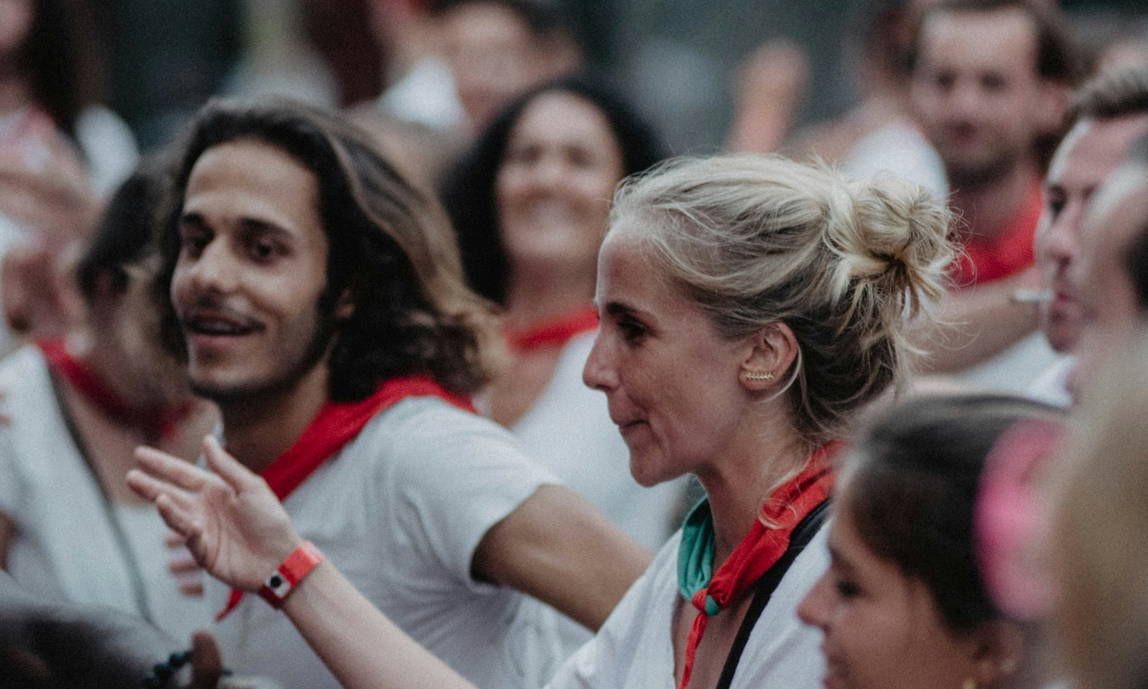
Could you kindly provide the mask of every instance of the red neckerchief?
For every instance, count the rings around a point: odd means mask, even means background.
[[[562,346],[575,336],[596,329],[599,323],[597,309],[589,306],[562,315],[531,327],[519,330],[508,329],[504,332],[510,347],[515,352],[530,351],[546,347]]]
[[[818,449],[804,470],[775,490],[763,505],[759,516],[748,534],[714,573],[708,586],[697,591],[690,602],[698,611],[689,633],[679,689],[684,689],[689,683],[697,651],[711,615],[715,614],[752,587],[786,552],[794,528],[815,508],[830,497],[834,476],[828,460],[841,446],[841,442],[832,442]]]
[[[408,397],[436,397],[473,414],[474,408],[469,398],[452,393],[428,376],[411,376],[385,380],[372,395],[361,401],[349,403],[336,403],[327,401],[294,444],[260,472],[280,501],[284,500],[318,468],[359,434],[367,423],[379,413]],[[239,605],[244,591],[232,589],[226,607],[216,615],[216,622],[220,621]]]
[[[108,419],[121,426],[140,429],[148,439],[167,439],[173,435],[182,419],[186,417],[189,409],[187,405],[175,410],[133,407],[119,396],[87,363],[72,356],[62,338],[40,340],[36,342],[50,369],[55,375],[63,377],[84,399]]]
[[[1033,245],[1034,235],[1043,207],[1043,195],[1039,184],[1034,184],[1020,212],[993,238],[972,237],[964,247],[964,255],[955,260],[950,269],[950,274],[958,288],[985,283],[1011,276],[1032,265],[1034,261]]]

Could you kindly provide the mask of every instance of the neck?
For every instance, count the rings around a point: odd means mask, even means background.
[[[993,239],[1006,229],[1011,220],[1024,209],[1038,175],[1035,160],[1026,159],[1001,178],[991,183],[974,188],[958,189],[951,194],[951,205],[960,213],[969,233],[976,237]]]
[[[261,472],[297,441],[328,399],[328,367],[320,363],[289,389],[257,394],[217,401],[221,413],[228,452],[253,472]]]
[[[747,440],[739,449],[728,445],[719,460],[697,474],[708,495],[715,533],[715,564],[725,561],[750,530],[757,518],[766,499],[787,478],[802,469],[809,456],[809,451],[790,424],[781,421],[785,414],[771,414],[769,419],[754,418],[743,424],[741,436]]]
[[[563,271],[548,267],[536,269],[514,269],[508,290],[505,313],[505,322],[512,327],[527,327],[587,306],[593,298],[595,283],[594,272],[583,269]]]

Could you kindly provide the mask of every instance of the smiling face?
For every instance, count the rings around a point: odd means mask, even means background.
[[[528,261],[592,271],[599,246],[605,231],[613,190],[624,175],[622,155],[605,115],[590,102],[569,92],[554,91],[542,94],[531,101],[513,127],[496,181],[496,190],[501,238],[512,263]]]
[[[601,319],[598,335],[584,370],[584,383],[606,393],[610,416],[617,425],[629,449],[631,473],[640,485],[651,486],[687,473],[703,473],[728,450],[745,412],[746,398],[738,378],[748,345],[720,336],[710,318],[677,287],[663,279],[637,234],[643,230],[638,218],[620,220],[603,244],[600,256],[596,299]]]
[[[920,53],[911,84],[911,97],[916,114],[929,139],[942,158],[954,189],[982,188],[1009,173],[1020,160],[1028,157],[1039,123],[1036,119],[1042,108],[1042,84],[1036,70],[1037,39],[1034,21],[1021,9],[1007,8],[989,11],[935,11],[929,14],[921,28]]]
[[[1036,238],[1035,246],[1036,258],[1046,285],[1053,291],[1054,300],[1041,306],[1041,327],[1055,350],[1065,352],[1074,349],[1080,332],[1081,316],[1077,286],[1072,283],[1073,265],[1079,260],[1082,222],[1094,192],[1117,166],[1133,140],[1148,130],[1148,114],[1103,120],[1084,119],[1075,125],[1058,148],[1050,166],[1046,182],[1046,206]]]
[[[853,523],[845,494],[839,498],[829,534],[831,565],[799,606],[798,614],[805,623],[818,627],[824,634],[822,649],[827,661],[827,673],[823,682],[828,689],[919,689],[924,687],[957,688],[968,678],[976,678],[976,640],[953,635],[945,625],[933,596],[924,583],[907,577],[894,562],[877,557],[863,542]]]
[[[249,140],[240,140],[211,147],[200,156],[189,176],[179,227],[180,251],[171,284],[171,298],[187,344],[189,381],[198,393],[220,402],[292,390],[303,380],[325,385],[327,372],[323,359],[330,337],[330,319],[317,308],[326,284],[328,241],[319,216],[318,184],[314,174],[290,156],[269,145]]]

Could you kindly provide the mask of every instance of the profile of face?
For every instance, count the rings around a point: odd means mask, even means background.
[[[530,262],[561,270],[593,271],[598,250],[605,232],[613,190],[625,173],[622,152],[605,115],[591,102],[568,91],[555,90],[541,93],[526,106],[512,128],[497,175],[495,188],[501,240],[512,265]]]
[[[327,378],[323,360],[330,338],[330,316],[319,313],[319,300],[325,289],[328,242],[319,214],[318,182],[314,173],[282,150],[258,141],[242,139],[210,147],[196,160],[188,180],[178,228],[180,249],[170,287],[171,299],[184,335],[188,357],[187,371],[193,388],[203,396],[219,401],[292,389],[304,379]]]
[[[1036,261],[1045,285],[1052,291],[1053,300],[1040,305],[1040,317],[1042,330],[1053,348],[1063,353],[1074,350],[1080,334],[1082,316],[1077,295],[1080,288],[1072,283],[1073,267],[1080,258],[1082,223],[1094,193],[1121,161],[1132,141],[1148,131],[1148,114],[1102,120],[1084,119],[1075,124],[1058,148],[1052,160],[1046,180],[1045,207],[1035,240]]]
[[[708,314],[662,275],[639,236],[644,226],[639,218],[621,218],[603,243],[599,258],[596,300],[602,324],[582,374],[585,384],[606,394],[610,416],[629,448],[631,472],[637,482],[646,487],[689,473],[704,475],[710,464],[723,455],[743,418],[746,395],[739,377],[747,361],[753,366],[753,345],[721,336]]]
[[[829,689],[919,689],[923,687],[957,688],[972,677],[982,688],[986,666],[982,641],[976,633],[958,634],[949,629],[929,588],[921,581],[907,576],[895,562],[877,556],[864,542],[849,511],[847,493],[838,497],[828,539],[832,563],[799,605],[798,613],[803,622],[821,629],[824,635],[822,649],[827,666],[824,684]]]
[[[945,164],[951,187],[958,190],[977,188],[993,182],[1013,169],[1017,162],[1027,157],[1043,120],[1040,114],[1048,104],[1042,82],[1036,70],[1037,38],[1033,20],[1020,9],[1005,8],[985,11],[958,11],[936,10],[927,15],[920,30],[919,53],[910,86],[911,103],[917,119]]]
[[[27,39],[35,17],[35,0],[0,0],[0,65],[13,58]]]
[[[1085,218],[1081,258],[1076,267],[1075,282],[1080,285],[1080,297],[1083,319],[1081,336],[1077,349],[1077,365],[1073,378],[1074,388],[1078,389],[1094,379],[1104,363],[1128,344],[1143,323],[1143,314],[1125,262],[1125,257],[1130,244],[1148,223],[1148,170],[1140,166],[1128,164],[1118,168],[1103,184]]]
[[[441,18],[440,27],[446,58],[451,68],[459,99],[474,129],[479,131],[514,97],[550,76],[549,60],[526,24],[513,10],[493,2],[467,2],[451,9]]]

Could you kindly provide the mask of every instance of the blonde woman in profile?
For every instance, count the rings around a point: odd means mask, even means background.
[[[828,564],[821,521],[832,484],[830,456],[865,407],[902,381],[909,363],[903,320],[941,292],[943,272],[950,260],[947,211],[921,188],[890,179],[852,184],[830,170],[773,157],[731,156],[706,159],[678,159],[623,184],[616,194],[607,236],[599,255],[596,300],[602,324],[583,373],[586,384],[605,393],[610,414],[628,446],[632,476],[647,487],[692,472],[708,493],[598,632],[551,680],[549,687],[811,689],[820,685],[823,669],[816,632],[797,621],[796,605]],[[466,687],[464,680],[421,649],[361,597],[334,566],[306,547],[265,485],[209,440],[205,450],[214,475],[143,448],[131,482],[189,542],[192,552],[207,571],[238,588],[258,592],[274,571],[288,572],[283,609],[345,687]]]

